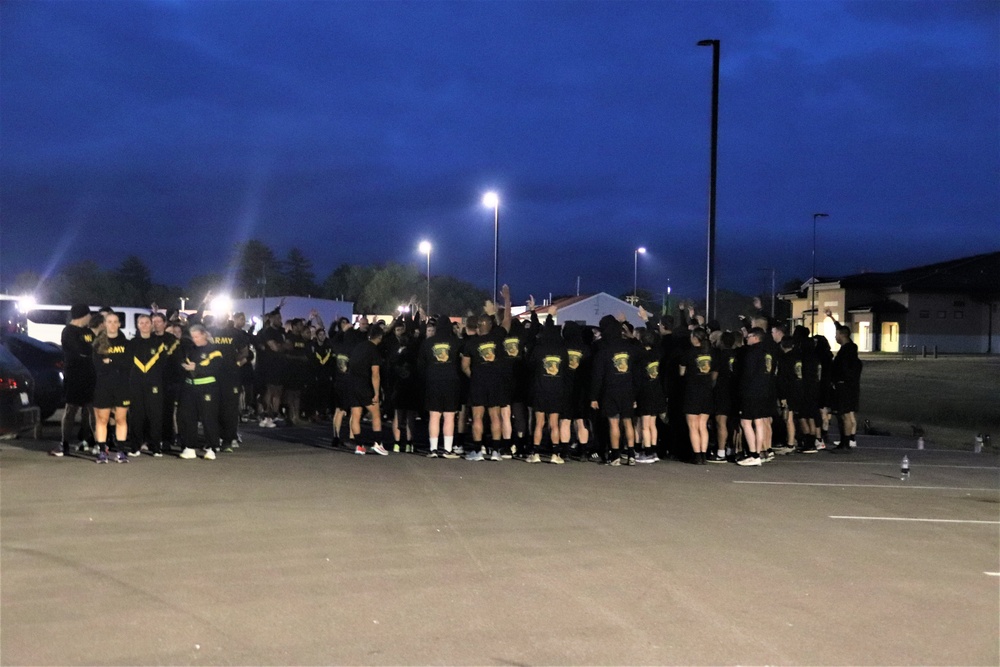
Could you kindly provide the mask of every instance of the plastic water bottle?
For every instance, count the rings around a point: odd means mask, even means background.
[[[901,465],[901,480],[905,481],[909,478],[910,468],[909,461],[908,457],[904,455]]]

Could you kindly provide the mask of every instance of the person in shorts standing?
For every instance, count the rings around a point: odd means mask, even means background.
[[[49,452],[52,456],[61,457],[70,452],[70,434],[76,426],[76,416],[82,409],[81,422],[87,428],[82,428],[92,440],[93,424],[92,404],[96,379],[96,375],[92,357],[94,335],[89,326],[91,315],[89,307],[85,304],[74,304],[70,311],[70,323],[62,330],[61,341],[64,357],[64,383],[66,403],[61,423],[61,445]],[[87,439],[83,439],[78,447],[84,452],[89,450]]]

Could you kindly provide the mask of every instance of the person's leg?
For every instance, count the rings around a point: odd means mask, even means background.
[[[621,424],[623,428],[625,439],[625,443],[630,466],[634,462],[635,456],[635,431],[633,421],[631,417],[621,418]]]
[[[620,425],[621,421],[618,416],[613,417],[608,417],[609,436],[609,440],[611,451],[609,460],[616,461],[620,459],[620,439],[621,441]]]
[[[128,417],[129,407],[116,406],[114,409],[115,423],[115,437],[119,454],[127,454],[130,450],[130,444],[128,441],[129,428],[128,430]],[[136,446],[136,453],[138,450],[138,446]]]
[[[482,443],[484,432],[484,418],[486,410],[485,406],[472,406],[472,433],[473,445],[472,450],[482,452]]]
[[[503,430],[505,423],[509,423],[509,419],[505,420],[503,416],[504,412],[504,407],[508,410],[506,413],[509,418],[510,410],[509,406],[497,407],[488,407],[488,412],[490,423],[490,429],[492,441],[491,446],[494,453],[499,457],[503,444]]]
[[[701,432],[698,426],[698,416],[693,414],[685,414],[685,420],[687,424],[689,436],[689,439],[695,463],[698,463],[698,453],[700,450],[700,444]]]
[[[70,404],[66,404],[64,410],[61,422],[61,441],[64,449],[68,449],[72,432],[75,427],[76,418],[81,406]]]
[[[717,446],[716,459],[720,458],[724,458],[728,455],[730,450],[728,422],[728,416],[724,414],[720,414],[715,416]]]
[[[552,463],[563,463],[566,452],[565,442],[561,441],[560,425],[560,421],[558,413],[551,413],[547,415],[548,425],[553,452],[551,460]],[[546,416],[543,414],[536,414],[535,417],[538,422],[543,422]]]
[[[428,430],[430,449],[431,453],[437,451],[441,431],[442,413],[438,411],[429,411],[428,424]]]
[[[95,408],[94,411],[95,424],[94,428],[95,444],[99,452],[107,453],[108,445],[107,446],[108,428],[111,412],[111,408]]]
[[[748,451],[751,455],[758,452],[758,445],[754,427],[754,420],[748,419],[742,419],[741,424],[743,435]]]
[[[349,440],[356,445],[361,443],[357,442],[361,432],[361,421],[362,413],[364,408],[360,406],[352,406],[350,410],[349,427]]]
[[[382,419],[380,407],[376,404],[372,404],[366,407],[371,419],[374,441],[376,445],[382,445]]]
[[[339,443],[343,419],[346,413],[342,408],[336,406],[332,420],[333,434],[333,441],[335,445]]]
[[[455,423],[456,413],[454,412],[446,412],[442,414],[443,420],[442,430],[443,432],[443,444],[445,452],[452,453],[454,446]]]

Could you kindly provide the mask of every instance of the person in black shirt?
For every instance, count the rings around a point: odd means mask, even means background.
[[[428,457],[454,459],[459,457],[454,451],[455,418],[459,408],[461,374],[458,360],[461,342],[453,333],[446,320],[438,327],[436,320],[430,320],[426,326],[427,337],[421,344],[418,356],[418,370],[424,381],[425,389],[424,395],[425,407],[429,414],[428,426],[430,450]],[[443,432],[443,451],[439,453],[438,445]]]
[[[560,416],[566,408],[568,384],[567,380],[568,356],[566,345],[552,319],[550,314],[532,351],[527,367],[532,377],[532,403],[535,421],[532,444],[527,447],[527,463],[541,463],[537,448],[541,445],[546,425],[548,426],[552,447],[551,464],[563,464],[564,444],[560,436]]]
[[[94,342],[94,363],[96,375],[96,381],[94,393],[95,439],[98,451],[97,463],[108,463],[108,427],[110,418],[113,410],[115,421],[115,436],[118,451],[117,462],[127,462],[128,436],[128,410],[130,403],[129,376],[129,366],[131,362],[128,353],[128,341],[123,333],[120,333],[120,321],[117,313],[109,312],[104,317],[105,330],[96,336]]]
[[[695,464],[707,464],[708,432],[707,428],[708,420],[713,408],[713,389],[718,372],[715,356],[708,342],[708,333],[700,327],[693,330],[690,335],[691,348],[688,352],[680,369],[680,374],[684,379],[684,410]]]
[[[266,428],[275,428],[275,419],[279,417],[285,376],[285,337],[280,310],[275,310],[265,316],[264,325],[258,336],[259,353],[257,371],[261,375],[264,388],[262,413],[259,425]]]
[[[473,446],[467,456],[467,460],[480,461],[485,459],[482,442],[484,433],[484,416],[489,415],[492,444],[491,460],[501,461],[502,416],[501,410],[509,399],[504,390],[503,357],[506,353],[503,342],[510,328],[510,295],[508,286],[504,285],[502,291],[505,303],[503,322],[499,328],[494,326],[493,316],[485,313],[479,316],[476,336],[466,340],[460,354],[463,373],[470,378],[470,402],[472,406],[473,436]]]
[[[162,438],[164,454],[169,454],[176,435],[176,411],[183,375],[183,371],[180,365],[180,328],[175,324],[168,325],[166,316],[162,313],[154,312],[151,316],[153,331],[152,335],[165,346],[162,362],[163,366],[162,419]],[[168,329],[176,326],[176,333]]]
[[[716,452],[708,457],[708,461],[714,463],[724,463],[736,454],[732,444],[739,431],[738,427],[731,435],[730,425],[734,423],[738,424],[738,415],[733,398],[735,391],[736,352],[734,348],[736,343],[736,334],[731,331],[724,331],[720,337],[717,352],[717,376],[713,394],[713,409],[715,417],[716,437]]]
[[[600,321],[601,338],[594,356],[590,392],[592,409],[600,411],[608,421],[610,448],[608,464],[612,466],[620,466],[622,462],[620,454],[621,432],[625,432],[626,453],[625,464],[635,465],[635,435],[632,421],[635,411],[635,401],[638,382],[637,363],[635,345],[624,339],[621,322],[607,314]]]
[[[657,420],[665,415],[667,404],[663,384],[663,379],[660,374],[660,353],[658,335],[650,329],[641,328],[639,332],[642,349],[639,353],[640,380],[637,403],[637,409],[641,430],[643,449],[636,457],[637,463],[656,463],[655,449],[658,438],[658,429]]]
[[[223,355],[217,378],[219,398],[220,435],[223,447],[227,452],[239,446],[238,438],[241,368],[246,362],[249,352],[249,336],[231,320],[227,319],[222,326],[213,331],[213,342],[216,349]],[[218,447],[220,443],[212,443],[213,448]]]
[[[817,399],[820,415],[820,440],[823,444],[824,448],[828,448],[828,433],[830,421],[833,393],[833,386],[830,376],[830,372],[833,359],[833,354],[829,342],[825,336],[817,335],[812,337],[817,357],[817,361],[820,367],[820,376]]]
[[[148,427],[153,457],[163,457],[163,370],[167,363],[166,346],[162,340],[153,335],[151,318],[147,315],[139,315],[136,320],[138,333],[129,343],[129,377],[131,401],[128,416],[132,445],[128,455],[139,456],[144,433],[144,428]]]
[[[91,316],[89,307],[84,304],[74,304],[70,311],[70,323],[62,330],[61,341],[64,357],[64,384],[66,403],[61,423],[61,446],[50,451],[50,455],[60,457],[70,452],[70,433],[75,426],[77,414],[82,410],[81,421],[86,428],[81,430],[93,432],[93,419],[92,404],[96,376],[92,358],[93,351],[92,346],[94,335],[88,326]],[[83,439],[79,447],[83,451],[89,451],[87,439]]]
[[[181,459],[196,459],[196,445],[198,441],[198,423],[202,423],[206,444],[203,455],[204,460],[214,460],[216,456],[213,448],[219,444],[219,391],[217,377],[222,371],[222,354],[211,341],[210,334],[202,324],[195,324],[189,328],[190,338],[183,341],[180,353],[183,360],[181,366],[186,375],[181,390],[177,421],[183,447],[179,455]]]
[[[786,444],[774,447],[780,453],[786,453],[796,449],[796,418],[801,417],[802,393],[802,360],[799,348],[791,337],[786,336],[779,342],[780,353],[776,360],[777,369],[776,374],[776,395],[783,419],[784,427],[786,434]],[[800,442],[802,438],[801,432],[799,438]]]
[[[305,321],[300,318],[290,320],[290,329],[285,337],[284,346],[285,371],[284,375],[282,399],[287,409],[287,417],[289,425],[298,425],[301,417],[301,400],[303,391],[307,390],[307,383],[310,373],[308,342],[304,334]]]
[[[740,359],[739,390],[742,429],[749,455],[737,461],[738,466],[761,466],[760,452],[766,437],[765,422],[769,421],[772,410],[770,387],[772,374],[773,360],[763,344],[766,334],[762,328],[754,327],[748,332],[747,341]]]
[[[856,447],[856,430],[857,426],[856,413],[859,407],[860,391],[860,381],[863,365],[858,354],[858,348],[851,338],[851,328],[834,321],[836,328],[836,340],[840,347],[831,364],[831,379],[834,385],[834,405],[838,418],[841,436],[837,449],[843,451]],[[828,309],[827,316],[833,318]]]
[[[314,339],[310,341],[309,354],[310,364],[312,368],[311,374],[314,381],[313,390],[314,398],[313,405],[317,418],[324,421],[331,416],[334,403],[333,394],[333,385],[336,362],[331,342],[327,336],[325,327],[319,326],[316,330]]]
[[[589,345],[584,342],[582,332],[578,323],[570,321],[563,324],[562,335],[566,344],[567,362],[565,373],[567,385],[567,399],[565,411],[560,414],[560,441],[573,449],[573,443],[578,443],[581,457],[585,459],[590,438],[590,432],[587,424],[589,409],[589,384],[591,372],[591,350]],[[575,429],[575,441],[573,438]]]
[[[368,338],[355,346],[350,355],[348,372],[349,376],[350,408],[350,438],[355,444],[355,453],[362,455],[368,451],[360,442],[362,413],[367,409],[372,421],[373,439],[371,450],[377,454],[387,457],[388,453],[382,443],[382,418],[380,404],[381,380],[381,360],[378,349],[383,337],[382,328],[377,325],[369,328]]]
[[[333,382],[334,410],[332,421],[333,434],[331,443],[335,448],[341,444],[340,437],[344,416],[350,414],[350,376],[349,372],[351,344],[346,338],[346,332],[351,329],[350,321],[342,317],[339,321],[339,329],[331,342],[331,350],[334,364],[333,373],[334,377]]]

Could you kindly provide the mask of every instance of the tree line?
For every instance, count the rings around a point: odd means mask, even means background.
[[[163,307],[178,307],[182,297],[196,302],[209,291],[217,294],[226,293],[233,298],[255,298],[263,296],[298,296],[353,301],[356,313],[390,313],[413,298],[421,305],[426,300],[427,278],[416,267],[393,263],[372,266],[344,263],[319,282],[312,263],[300,249],[292,248],[282,259],[264,242],[254,239],[240,244],[233,261],[225,273],[211,273],[193,277],[185,287],[156,282],[144,260],[134,255],[125,258],[118,267],[107,269],[90,260],[67,265],[45,280],[36,272],[25,272],[17,275],[7,291],[12,295],[33,294],[38,302],[67,304],[82,302],[94,305],[146,307],[154,302]],[[434,314],[463,315],[478,311],[488,296],[487,291],[447,275],[431,277],[431,309]],[[233,276],[228,285],[226,275]]]

